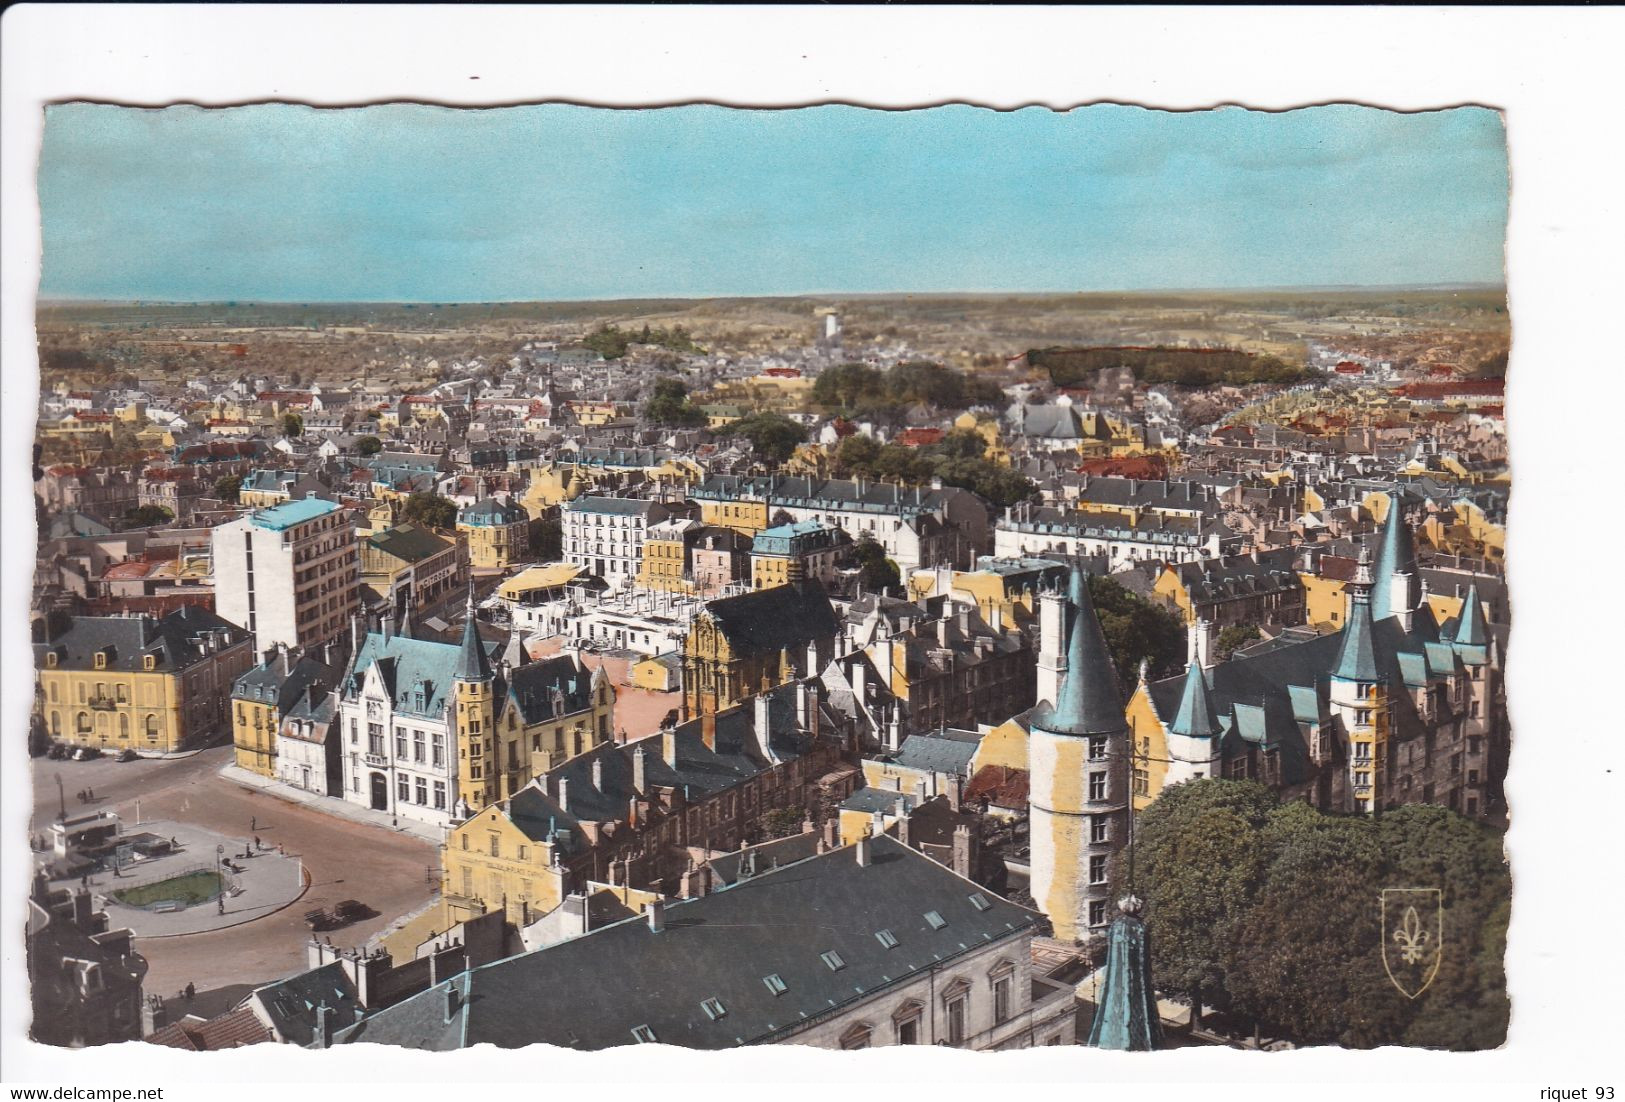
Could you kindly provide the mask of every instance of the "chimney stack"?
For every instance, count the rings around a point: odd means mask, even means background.
[[[825,819],[823,826],[823,835],[820,841],[820,852],[826,852],[839,846],[839,822],[836,816],[832,815]]]
[[[675,727],[666,727],[661,730],[662,748],[662,757],[668,767],[675,769],[677,765],[677,740]]]
[[[969,824],[962,824],[955,829],[952,845],[952,867],[954,872],[967,879],[972,878],[973,854],[973,837]]]
[[[560,808],[566,812],[570,812],[569,803],[569,782],[567,778],[560,777],[558,781],[558,790],[557,801]]]
[[[701,721],[702,740],[708,749],[714,750],[716,745],[716,715],[714,710],[708,710],[702,714]]]
[[[461,1002],[461,996],[455,981],[447,984],[445,999],[445,1018],[448,1023],[454,1019],[460,1010]]]
[[[868,867],[871,863],[871,849],[872,841],[870,835],[866,834],[858,839],[854,847],[856,864],[860,867]]]
[[[648,904],[646,910],[650,931],[657,933],[663,932],[664,927],[664,902],[658,898]]]
[[[638,794],[648,795],[646,760],[647,762],[647,749],[640,745],[633,753],[633,786]]]
[[[603,756],[600,754],[593,759],[591,766],[591,772],[592,782],[594,789],[601,793],[604,791],[603,776]]]
[[[328,1049],[331,1045],[334,1033],[333,1010],[323,1003],[317,1007],[315,1012],[314,1047],[320,1049]]]

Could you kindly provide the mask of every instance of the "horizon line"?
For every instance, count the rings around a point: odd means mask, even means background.
[[[1507,291],[1506,282],[1462,280],[1409,284],[1326,284],[1096,289],[1090,290],[812,291],[779,293],[655,294],[615,297],[570,297],[523,299],[468,299],[256,298],[168,299],[157,298],[56,295],[36,297],[36,307],[64,305],[204,306],[391,306],[500,306],[554,304],[607,304],[667,301],[700,302],[735,299],[764,301],[824,298],[872,299],[902,297],[918,298],[991,297],[1080,297],[1122,295],[1208,295],[1285,293],[1322,294],[1358,292]]]

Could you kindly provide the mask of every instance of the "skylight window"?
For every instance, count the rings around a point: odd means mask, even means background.
[[[992,905],[988,899],[981,893],[977,892],[970,895],[969,900],[974,907],[980,912],[984,912],[990,910]]]
[[[938,911],[933,910],[925,913],[924,918],[933,930],[941,930],[947,926],[947,922]]]
[[[779,974],[775,973],[763,977],[763,983],[772,994],[776,996],[781,995],[787,991],[787,986],[785,982]]]
[[[701,1007],[711,1021],[719,1020],[726,1015],[727,1011],[718,999],[713,997],[702,1000]]]
[[[876,938],[884,948],[889,949],[895,948],[899,943],[895,935],[888,929],[883,929],[876,932]]]
[[[828,951],[821,954],[821,958],[831,971],[840,971],[845,967],[845,963],[842,957],[836,951]]]
[[[647,1025],[634,1026],[630,1031],[635,1040],[639,1043],[656,1043],[657,1039],[652,1029]]]

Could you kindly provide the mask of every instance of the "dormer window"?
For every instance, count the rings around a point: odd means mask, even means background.
[[[143,655],[143,670],[147,671],[151,671],[155,669],[157,659],[156,655],[151,654]]]
[[[95,652],[94,659],[94,668],[99,670],[107,668],[107,655],[105,650]]]

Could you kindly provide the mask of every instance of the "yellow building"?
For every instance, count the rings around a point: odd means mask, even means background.
[[[559,906],[568,891],[563,855],[550,831],[557,822],[557,809],[537,787],[527,787],[505,802],[488,807],[453,830],[442,849],[443,889],[451,923],[473,914],[502,910],[509,921],[521,927]]]
[[[824,589],[815,582],[798,582],[711,601],[696,615],[684,642],[682,656],[685,715],[694,718],[724,710],[753,695],[802,675],[815,673],[832,658],[840,626]]]
[[[1304,586],[1306,623],[1322,633],[1342,629],[1347,607],[1346,578],[1300,571],[1299,577]]]
[[[277,734],[283,717],[314,684],[324,691],[337,686],[341,671],[330,668],[311,656],[301,658],[283,646],[267,652],[264,661],[237,678],[231,689],[232,730],[236,765],[270,779],[276,776]]]
[[[750,500],[730,501],[700,499],[699,503],[702,523],[731,529],[742,534],[752,536],[769,526],[769,508],[766,500],[754,501]]]
[[[152,753],[170,753],[206,745],[230,723],[226,706],[232,682],[253,662],[252,641],[248,633],[203,608],[187,605],[157,621],[150,617],[74,617],[70,625],[34,645],[38,681],[35,714],[50,737],[67,744],[116,752],[128,749]]]
[[[689,550],[703,525],[691,519],[677,518],[656,523],[646,530],[636,584],[645,589],[662,592],[689,593],[695,591],[690,576]]]
[[[486,497],[461,510],[455,528],[466,537],[470,565],[475,569],[503,571],[530,558],[529,518],[524,509],[515,503]]]

